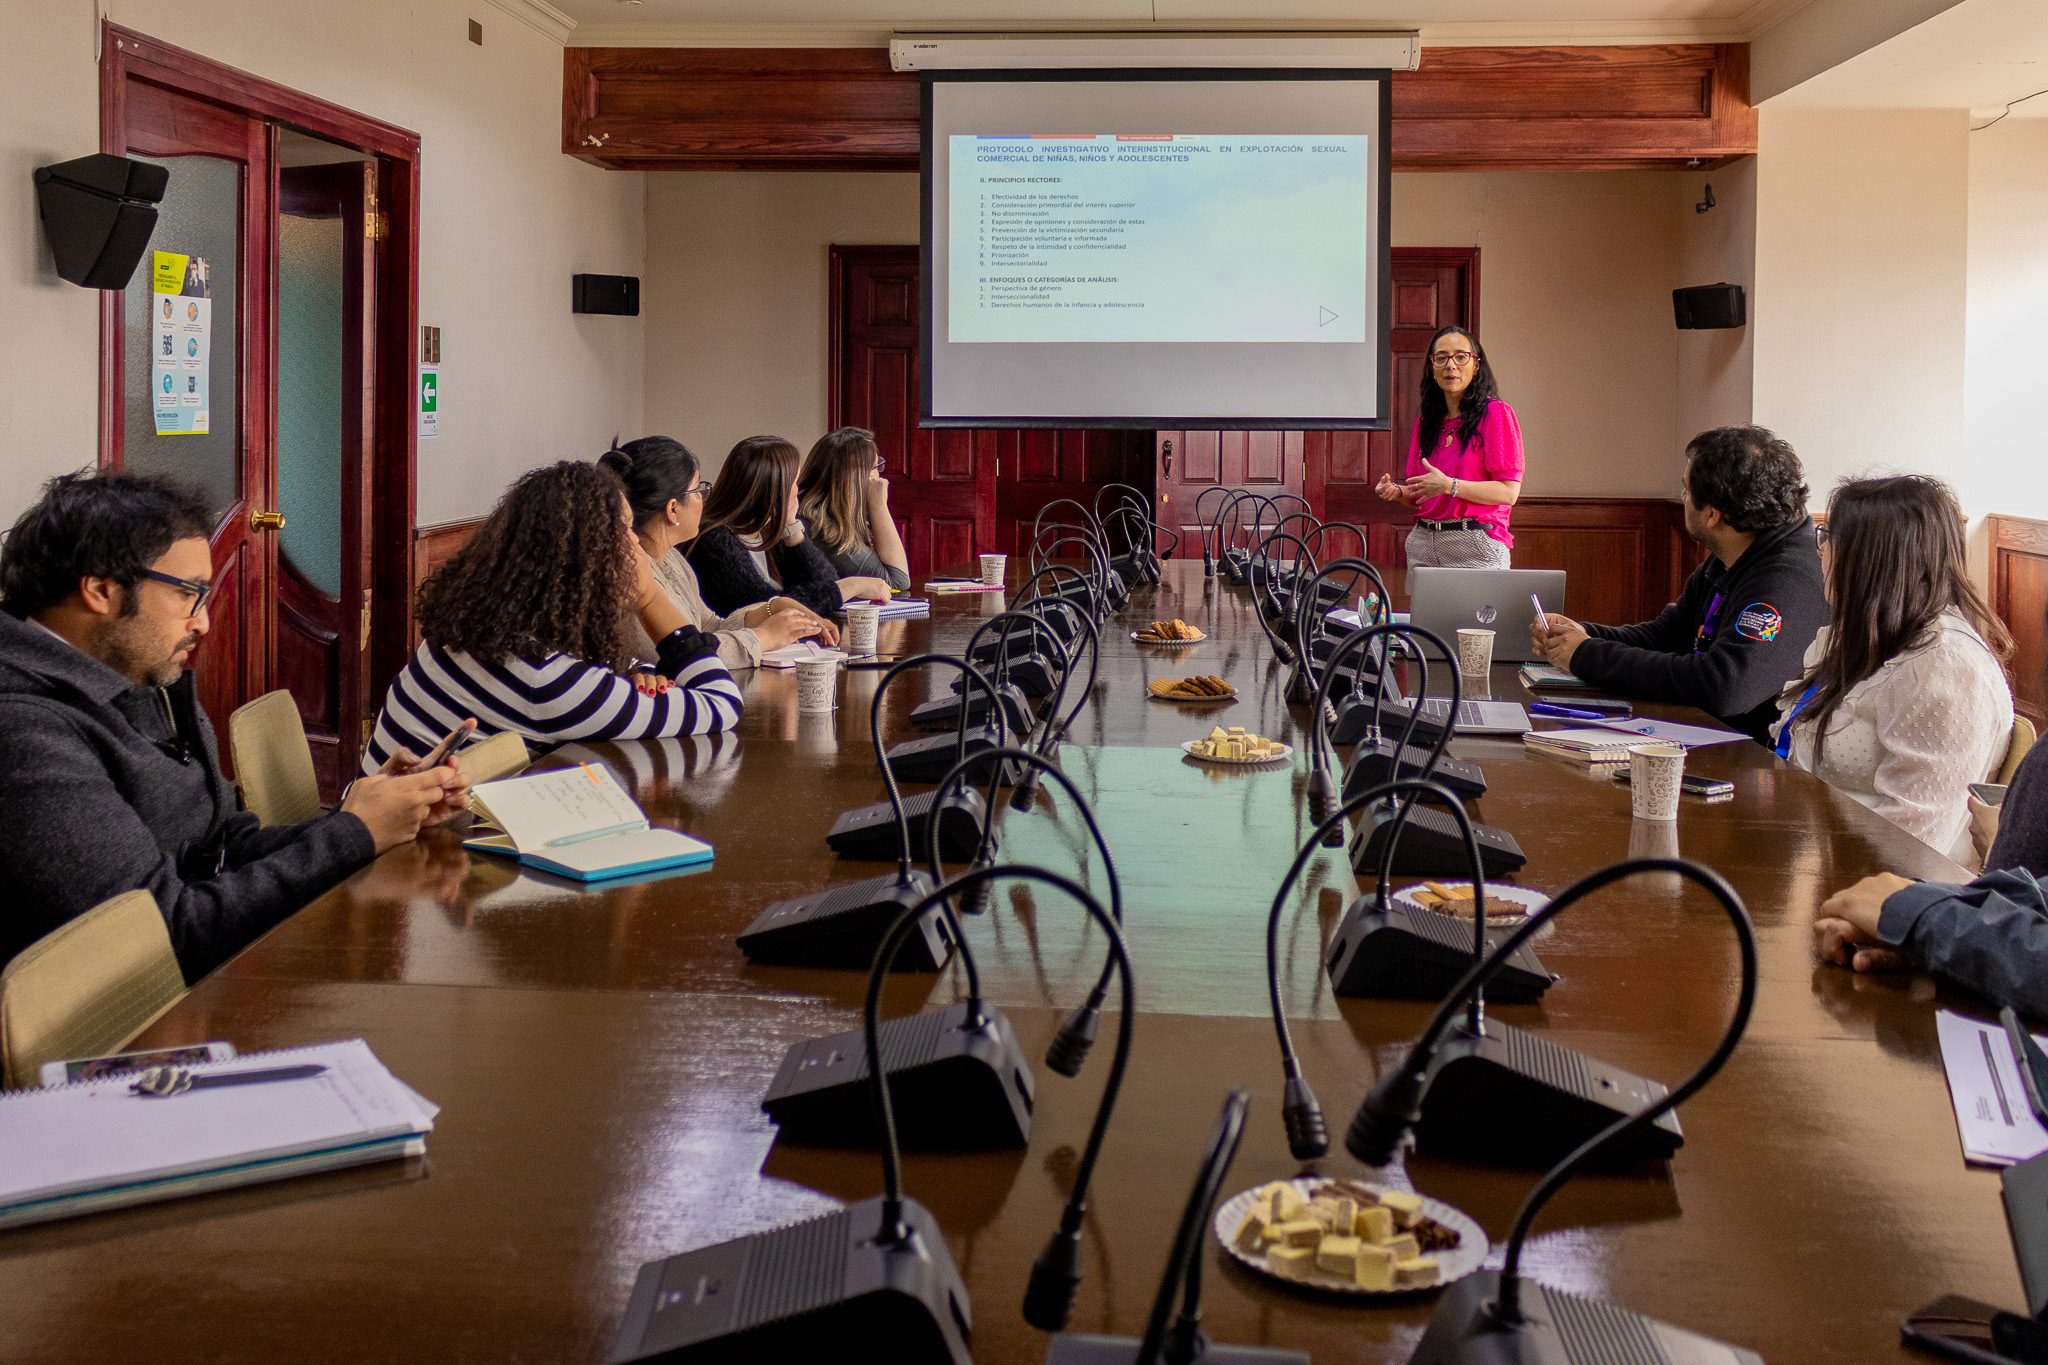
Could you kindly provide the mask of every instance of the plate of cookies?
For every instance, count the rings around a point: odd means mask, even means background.
[[[1206,634],[1197,627],[1177,618],[1170,621],[1155,621],[1145,629],[1132,631],[1130,637],[1134,642],[1149,645],[1180,646],[1198,643],[1206,638]]]
[[[1209,675],[1192,675],[1184,678],[1161,678],[1152,680],[1147,686],[1148,693],[1155,699],[1170,701],[1203,703],[1229,700],[1237,696],[1237,689],[1220,677]]]
[[[1217,1209],[1212,1227],[1227,1253],[1247,1267],[1283,1281],[1332,1293],[1371,1296],[1427,1291],[1452,1282],[1481,1267],[1490,1245],[1486,1234],[1477,1222],[1458,1209],[1426,1196],[1342,1178],[1299,1177],[1240,1192]]]
[[[1242,766],[1270,763],[1290,758],[1294,750],[1290,745],[1249,733],[1244,727],[1213,727],[1206,737],[1184,743],[1181,748],[1189,757],[1206,762]]]
[[[1426,881],[1393,891],[1392,900],[1408,906],[1422,908],[1468,920],[1473,917],[1474,889],[1470,881]],[[1487,883],[1485,889],[1488,921],[1515,922],[1539,911],[1549,904],[1550,896],[1532,888],[1498,883]]]

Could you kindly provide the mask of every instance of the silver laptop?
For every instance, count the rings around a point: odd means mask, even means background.
[[[1486,628],[1495,631],[1493,659],[1497,662],[1525,662],[1541,658],[1530,641],[1529,628],[1534,617],[1533,593],[1547,611],[1562,611],[1566,576],[1563,570],[1507,570],[1419,567],[1408,570],[1411,623],[1436,633],[1455,652],[1457,629]]]
[[[1453,735],[1496,736],[1516,736],[1530,731],[1533,727],[1527,711],[1520,703],[1489,700],[1461,700],[1453,728]],[[1399,704],[1389,699],[1382,710],[1382,731],[1390,737],[1398,737],[1414,700],[1410,698]],[[1440,729],[1450,705],[1448,697],[1432,696],[1423,701],[1421,715],[1422,721],[1433,722]]]

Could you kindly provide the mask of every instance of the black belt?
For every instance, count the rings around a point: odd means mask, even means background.
[[[1488,530],[1490,524],[1475,518],[1436,520],[1418,518],[1415,524],[1419,527],[1432,532],[1462,530]]]

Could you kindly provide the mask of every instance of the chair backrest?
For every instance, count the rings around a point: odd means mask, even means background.
[[[100,1055],[118,1051],[186,993],[186,987],[162,915],[148,890],[136,890],[108,900],[33,943],[0,970],[0,1053],[7,1085],[16,1088],[38,1085],[41,1064],[50,1060]]]
[[[2010,783],[2021,762],[2034,744],[2037,737],[2035,728],[2025,717],[2015,716],[2012,732],[2007,751],[1995,777],[1997,783]]]
[[[247,808],[266,825],[298,824],[322,814],[317,778],[310,749],[295,701],[288,691],[278,690],[264,694],[236,709],[229,719],[229,732],[235,775]]]
[[[504,731],[471,745],[456,756],[456,765],[474,784],[492,780],[518,772],[530,763],[530,756],[523,737],[516,732]]]

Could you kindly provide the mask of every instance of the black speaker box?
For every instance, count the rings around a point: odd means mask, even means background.
[[[989,693],[977,686],[965,693],[957,693],[928,700],[912,710],[909,719],[918,728],[957,730],[963,705],[966,710],[969,727],[990,721]],[[996,687],[1008,731],[1015,738],[1031,733],[1033,713],[1022,689],[1010,682]]]
[[[1520,1284],[1521,1321],[1502,1325],[1489,1310],[1498,1293],[1499,1271],[1479,1270],[1446,1288],[1408,1365],[1508,1365],[1521,1362],[1598,1362],[1602,1365],[1765,1365],[1759,1355],[1601,1301],[1554,1289],[1526,1278]]]
[[[639,316],[639,282],[638,277],[589,274],[576,274],[572,282],[572,309],[573,313],[630,316]]]
[[[1741,285],[1719,283],[1711,285],[1674,289],[1673,296],[1676,324],[1679,329],[1722,329],[1742,327],[1746,321],[1745,295]]]
[[[1005,1015],[985,1004],[980,1027],[965,1027],[966,1001],[948,1007],[882,1021],[878,1031],[899,1143],[906,1148],[929,1150],[995,1149],[1026,1145],[1035,1096],[1033,1077]],[[880,1133],[862,1028],[791,1045],[760,1104],[780,1129],[780,1141],[839,1147],[879,1147]]]
[[[1396,740],[1383,738],[1374,745],[1358,744],[1346,769],[1341,798],[1346,801],[1371,788],[1401,778],[1418,778],[1429,758],[1429,750],[1415,745],[1399,746],[1399,762],[1395,762]],[[1462,800],[1473,800],[1483,796],[1487,789],[1486,778],[1478,765],[1456,759],[1445,753],[1431,774],[1431,780],[1444,786]]]
[[[742,1365],[828,1359],[846,1365],[969,1365],[970,1300],[943,1233],[928,1210],[912,1198],[903,1200],[902,1215],[911,1236],[895,1246],[877,1241],[883,1199],[879,1195],[821,1217],[669,1257],[641,1266],[608,1365],[658,1361],[679,1365]]]
[[[124,290],[148,246],[168,180],[165,167],[108,154],[97,154],[36,169],[34,174],[40,214],[60,278],[90,288]]]

